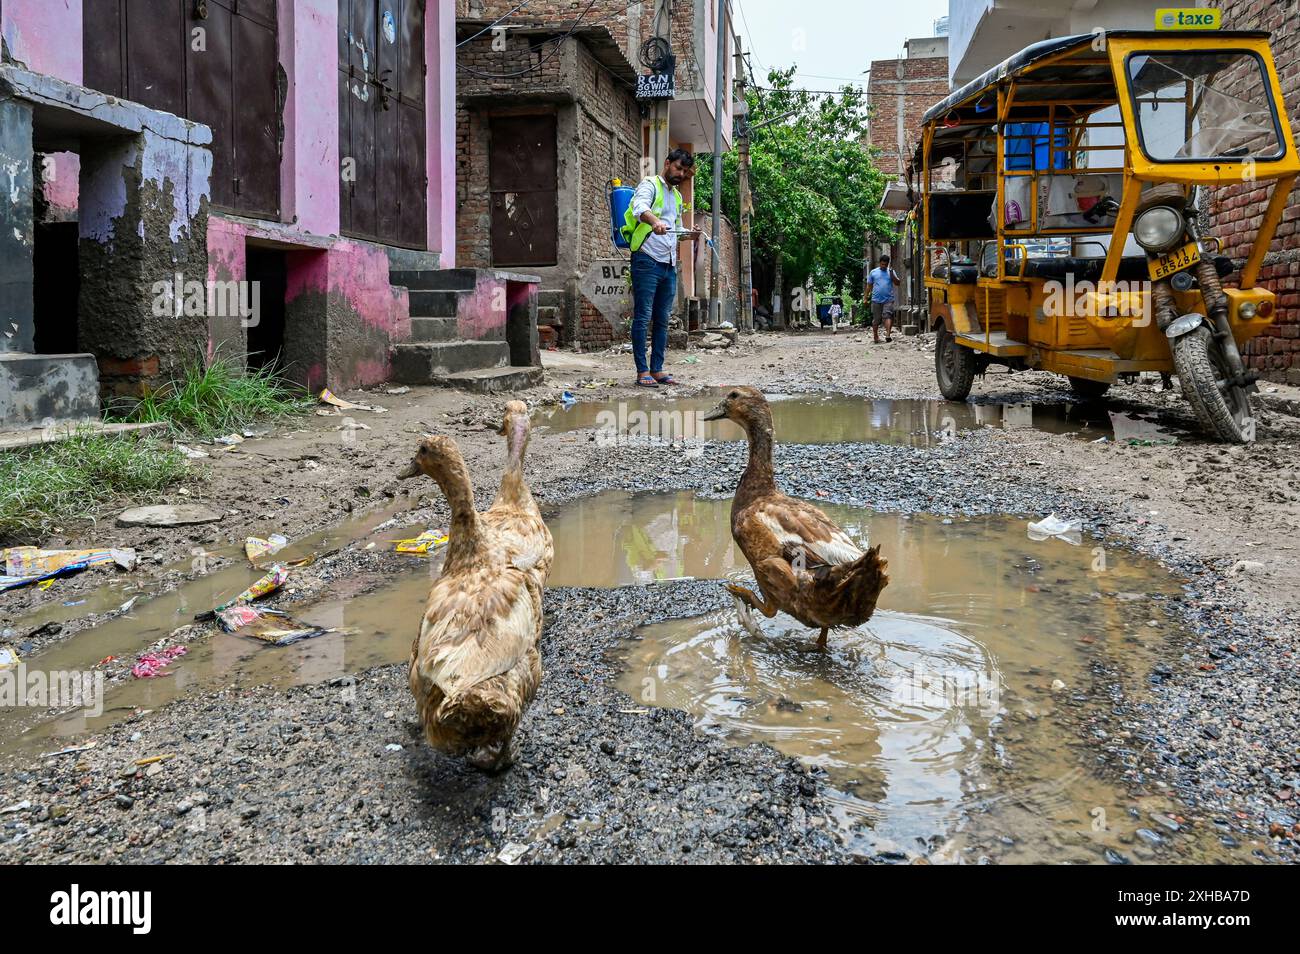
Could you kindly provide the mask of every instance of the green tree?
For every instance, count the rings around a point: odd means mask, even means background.
[[[750,153],[754,212],[751,220],[753,255],[775,265],[778,257],[790,284],[810,277],[817,288],[854,289],[861,281],[863,240],[868,232],[885,242],[895,238],[894,222],[878,207],[887,179],[875,166],[870,149],[863,142],[870,114],[862,89],[846,85],[837,94],[819,94],[793,88],[794,66],[785,71],[771,70],[768,75],[768,90],[747,90],[749,121],[752,128],[770,119],[771,123],[752,130]],[[740,221],[735,149],[723,156],[722,211],[734,222]],[[696,207],[709,211],[712,192],[712,156],[697,155],[695,186]]]

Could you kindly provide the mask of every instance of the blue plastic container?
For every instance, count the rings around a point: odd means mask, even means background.
[[[615,245],[620,248],[630,248],[630,243],[621,235],[621,230],[625,223],[625,216],[635,191],[633,188],[615,184],[610,193],[610,199],[612,226],[612,237]]]

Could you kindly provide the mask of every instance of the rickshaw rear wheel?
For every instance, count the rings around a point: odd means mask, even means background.
[[[1202,327],[1176,338],[1173,347],[1173,359],[1183,390],[1202,428],[1226,442],[1243,443],[1253,440],[1253,417],[1248,394],[1242,387],[1230,383],[1230,371],[1220,348],[1208,328]]]
[[[947,400],[964,401],[968,396],[972,386],[976,370],[976,357],[973,351],[956,343],[954,336],[941,325],[937,333],[935,354],[936,374],[940,390]]]
[[[1108,391],[1111,385],[1107,382],[1102,382],[1070,375],[1068,379],[1074,394],[1080,399],[1086,401],[1093,401],[1101,399]]]

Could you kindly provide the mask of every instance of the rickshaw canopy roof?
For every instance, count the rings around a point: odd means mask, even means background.
[[[993,125],[997,122],[996,88],[1001,81],[1049,58],[1056,58],[1055,62],[1042,65],[1032,71],[1033,85],[1019,85],[1007,119],[1012,122],[1042,119],[1046,109],[1062,100],[1115,100],[1117,96],[1111,66],[1104,53],[1093,49],[1098,36],[1092,33],[1049,39],[1028,46],[964,85],[925,112],[922,122],[927,123],[950,118],[958,128],[951,129],[954,139],[969,135],[971,124]],[[1108,31],[1105,37],[1147,39],[1164,43],[1184,35],[1170,31]],[[1267,39],[1269,34],[1263,31],[1216,31],[1212,34],[1198,34],[1198,38],[1212,36],[1228,45],[1235,39]],[[1081,105],[1057,105],[1058,116],[1088,113],[1096,107]],[[936,139],[949,138],[941,126],[936,132]]]

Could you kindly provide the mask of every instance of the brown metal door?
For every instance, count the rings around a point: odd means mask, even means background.
[[[392,245],[420,248],[426,247],[426,166],[424,37],[424,3],[420,0],[339,0],[340,150],[344,173],[340,182],[341,229],[347,234]]]
[[[557,194],[556,118],[551,115],[495,117],[490,120],[491,262],[496,266],[556,265],[558,238]]]
[[[208,125],[213,132],[212,200],[216,207],[272,218],[279,216],[281,127],[279,105],[276,0],[84,0],[86,28],[84,35],[85,81],[88,86]]]

